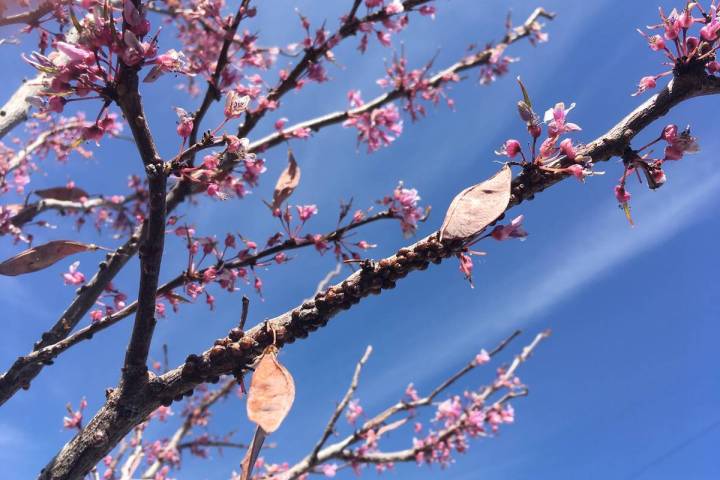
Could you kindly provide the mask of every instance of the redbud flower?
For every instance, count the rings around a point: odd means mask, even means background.
[[[503,241],[512,238],[524,239],[528,234],[522,227],[523,215],[520,215],[512,220],[509,225],[497,225],[491,233],[491,236],[498,241]]]
[[[663,139],[669,143],[675,142],[678,133],[678,129],[677,125],[671,124],[664,127],[661,135]]]
[[[700,29],[700,33],[703,39],[709,42],[715,41],[718,37],[718,33],[720,30],[720,22],[716,16],[715,18]]]
[[[393,0],[390,4],[386,6],[385,11],[388,15],[391,15],[403,12],[404,11],[404,7],[401,1],[399,0]]]
[[[317,206],[313,204],[313,205],[296,206],[300,220],[304,223],[306,221],[318,212]]]
[[[335,477],[338,468],[337,464],[325,464],[320,467],[321,473],[327,477]]]
[[[555,137],[567,132],[582,130],[579,126],[573,123],[566,123],[566,115],[575,107],[575,103],[572,103],[566,110],[564,102],[559,102],[554,107],[546,111],[544,117],[544,121],[548,126],[548,132],[550,136]]]
[[[560,150],[570,161],[574,161],[576,157],[576,152],[571,139],[565,139],[560,142],[560,147],[559,145]]]
[[[359,400],[355,399],[349,402],[347,408],[346,414],[346,418],[349,423],[354,425],[356,421],[363,413],[363,408],[359,405]]]
[[[459,267],[460,271],[464,274],[465,278],[470,282],[470,286],[474,288],[472,281],[473,262],[471,256],[464,253],[458,254],[459,263]]]
[[[85,282],[85,277],[83,273],[78,270],[80,262],[76,261],[69,266],[68,272],[63,274],[64,284],[67,285],[79,285]]]
[[[521,152],[521,146],[518,140],[512,139],[508,139],[502,146],[499,150],[494,152],[498,155],[505,155],[510,158],[514,158],[517,154]]]
[[[487,363],[491,360],[491,358],[487,351],[483,349],[476,355],[475,360],[476,365],[481,365]]]
[[[638,90],[631,95],[636,96],[646,91],[646,90],[655,88],[657,84],[657,77],[653,76],[644,76],[640,81],[638,85]]]
[[[179,118],[179,122],[177,128],[177,132],[184,140],[189,137],[193,129],[194,125],[194,121],[192,115],[188,114],[188,112],[181,108],[175,106],[175,111]]]
[[[584,167],[578,164],[574,164],[567,167],[563,169],[564,172],[574,176],[580,181],[583,182],[588,173],[587,172]]]
[[[615,196],[619,203],[624,204],[626,204],[631,199],[631,195],[622,185],[618,185],[614,187],[615,195]]]

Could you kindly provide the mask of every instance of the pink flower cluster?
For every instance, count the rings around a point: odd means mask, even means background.
[[[626,186],[627,179],[637,172],[642,172],[647,180],[648,187],[653,190],[659,188],[666,183],[667,179],[663,166],[666,161],[673,161],[680,160],[684,155],[699,152],[699,146],[696,138],[692,136],[689,127],[679,133],[677,125],[669,124],[662,131],[659,137],[639,150],[629,150],[623,157],[625,169],[619,183],[614,188],[615,196],[622,209],[624,210],[629,222],[633,224],[630,214],[629,202],[632,196]],[[641,156],[639,152],[648,148],[660,141],[666,142],[663,158],[649,158],[649,153]]]
[[[638,28],[638,32],[645,37],[651,50],[662,53],[673,68],[656,75],[646,76],[640,80],[637,91],[632,95],[637,95],[649,89],[656,87],[658,79],[671,75],[681,75],[685,73],[704,71],[709,74],[714,75],[720,72],[720,63],[716,58],[716,53],[720,45],[720,19],[718,8],[713,1],[708,9],[703,8],[701,2],[686,2],[686,6],[680,10],[674,9],[667,15],[660,9],[661,23],[647,27],[651,32],[657,30],[661,33],[646,33]],[[697,33],[690,32],[697,27]]]
[[[102,3],[84,2],[78,7],[86,9],[86,15],[77,21],[75,36],[61,36],[53,41],[54,51],[47,55],[35,52],[27,60],[30,64],[51,77],[45,95],[49,98],[46,107],[50,111],[61,112],[71,96],[83,99],[93,92],[109,100],[113,97],[111,90],[119,72],[116,60],[129,67],[154,66],[145,79],[150,82],[166,72],[188,72],[183,53],[173,50],[158,56],[157,37],[147,42],[141,39],[150,32],[150,24],[143,11],[137,9],[131,0],[124,0],[121,8],[105,7]]]
[[[378,80],[377,83],[382,87],[403,92],[403,109],[415,120],[426,113],[425,107],[416,101],[420,99],[431,102],[436,106],[441,98],[445,98],[447,105],[452,108],[455,104],[446,94],[444,88],[447,83],[460,81],[460,75],[452,73],[445,76],[440,83],[433,83],[428,76],[431,66],[430,62],[425,67],[412,70],[408,70],[406,57],[402,56],[395,60],[386,70],[386,77]]]
[[[366,143],[368,152],[372,152],[376,151],[383,146],[388,146],[402,133],[403,127],[403,123],[400,117],[400,113],[394,103],[390,103],[382,107],[373,109],[369,111],[365,111],[354,113],[352,109],[360,109],[364,104],[359,91],[353,90],[348,93],[348,98],[350,102],[351,108],[349,119],[344,122],[343,126],[356,128],[358,132],[357,137],[358,146],[361,143]]]
[[[416,189],[406,189],[401,181],[393,192],[392,196],[385,197],[380,203],[387,206],[394,216],[400,220],[403,234],[407,237],[414,235],[419,221],[423,220],[425,216],[425,212],[423,208],[419,206],[420,197]]]

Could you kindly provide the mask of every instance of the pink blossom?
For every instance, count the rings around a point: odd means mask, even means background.
[[[513,219],[509,225],[496,225],[491,234],[491,236],[498,241],[503,241],[512,238],[524,239],[528,234],[522,227],[523,215],[520,215]]]
[[[83,273],[78,270],[80,262],[76,261],[69,266],[68,272],[63,274],[64,284],[67,285],[79,285],[85,282],[85,277]]]
[[[404,7],[402,2],[399,0],[392,0],[392,2],[385,7],[385,11],[388,15],[392,15],[400,13],[404,11]]]
[[[224,114],[227,119],[239,118],[246,111],[250,101],[250,95],[240,96],[236,91],[232,90],[227,95],[224,110]]]
[[[464,253],[458,254],[459,264],[459,270],[464,274],[465,278],[469,281],[472,287],[472,280],[473,262],[471,256]]]
[[[175,106],[175,110],[178,116],[179,122],[176,130],[179,136],[181,136],[184,140],[189,137],[193,129],[194,125],[194,121],[192,116],[188,112],[181,108]]]
[[[614,189],[615,193],[615,196],[619,203],[624,204],[628,203],[631,198],[631,194],[621,185],[617,185]]]
[[[101,310],[94,310],[90,312],[91,322],[95,323],[99,321],[103,318],[103,314]]]
[[[363,413],[363,409],[360,405],[359,400],[353,399],[348,403],[346,413],[346,419],[350,424],[354,425],[357,420]]]
[[[700,29],[700,33],[703,39],[709,42],[714,42],[718,37],[718,33],[720,30],[720,20],[715,16],[710,22],[705,25]]]
[[[494,152],[498,155],[504,155],[510,158],[514,158],[517,154],[521,152],[521,146],[520,142],[514,139],[508,139],[502,146],[499,150]]]
[[[566,123],[567,114],[575,107],[575,103],[572,103],[566,110],[564,102],[560,102],[555,105],[555,107],[547,110],[544,116],[544,121],[548,126],[548,132],[550,136],[555,137],[568,132],[582,130],[579,126],[573,123]]]
[[[488,363],[491,359],[490,355],[488,353],[485,349],[483,349],[476,355],[475,360],[476,365],[480,365]]]
[[[420,198],[416,189],[405,189],[401,181],[394,191],[392,197],[386,197],[382,202],[388,205],[390,210],[395,216],[401,220],[401,229],[406,237],[410,236],[415,233],[417,227],[417,223],[423,218],[424,212],[422,208],[418,206]]]
[[[322,474],[326,476],[327,477],[334,477],[336,474],[338,468],[337,464],[323,464],[320,468]]]
[[[302,206],[298,205],[296,207],[299,217],[302,222],[305,222],[310,219],[313,215],[317,214],[318,210],[316,205],[306,205]]]
[[[568,138],[561,141],[559,146],[560,150],[570,161],[574,161],[576,157],[576,152],[571,139]]]
[[[646,76],[641,78],[638,85],[638,89],[631,96],[636,96],[646,91],[646,90],[655,88],[657,84],[657,76]]]
[[[572,175],[580,181],[582,182],[588,174],[587,170],[582,166],[578,164],[573,164],[563,169],[564,173]]]

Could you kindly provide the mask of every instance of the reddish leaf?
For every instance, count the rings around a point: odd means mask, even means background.
[[[488,180],[468,188],[459,193],[453,200],[448,210],[440,232],[440,239],[469,239],[476,235],[499,217],[506,209],[510,200],[512,173],[510,167],[505,165],[501,170]]]
[[[278,179],[273,195],[273,201],[270,207],[273,211],[279,208],[283,202],[289,198],[299,183],[301,174],[300,169],[291,150],[288,150],[288,165],[283,171]]]
[[[295,388],[293,379],[287,369],[278,362],[275,347],[269,347],[264,353],[253,374],[247,400],[247,412],[249,419],[255,423],[267,433],[272,433],[278,428],[290,410],[295,396]]]
[[[40,270],[46,268],[67,256],[82,252],[98,250],[99,246],[92,244],[86,244],[78,242],[66,240],[57,240],[28,249],[5,261],[0,264],[0,274],[10,276],[15,276]]]
[[[52,188],[37,190],[34,193],[38,196],[44,199],[54,199],[64,201],[76,201],[82,198],[88,198],[89,194],[82,189],[77,187],[55,187]]]

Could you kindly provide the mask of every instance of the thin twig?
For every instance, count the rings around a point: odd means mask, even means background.
[[[308,463],[313,464],[316,459],[319,452],[325,444],[334,431],[335,426],[342,413],[346,408],[358,386],[360,374],[372,351],[372,346],[368,346],[359,362],[357,364],[349,387],[341,401],[337,406],[323,432],[320,439],[315,446],[309,456]]]

